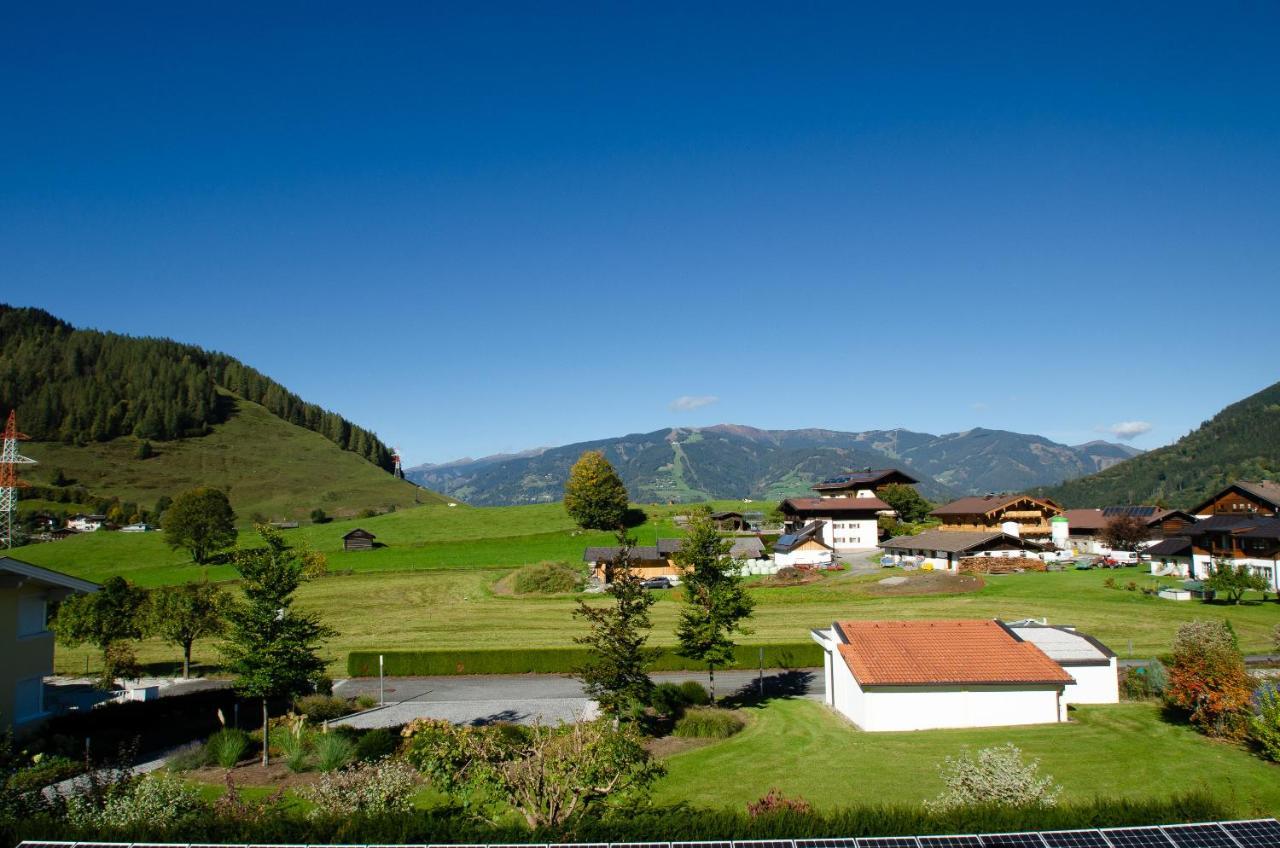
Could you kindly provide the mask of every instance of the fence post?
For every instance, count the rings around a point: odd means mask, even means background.
[[[380,653],[379,658],[379,705],[381,706],[385,705],[384,691],[384,655]]]

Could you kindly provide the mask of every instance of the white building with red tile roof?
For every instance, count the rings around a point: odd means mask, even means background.
[[[920,620],[916,621],[839,621],[829,629],[812,631],[814,640],[823,647],[826,702],[865,731],[889,731],[1041,724],[1065,721],[1064,690],[1076,680],[1034,643],[1000,622],[991,620]]]

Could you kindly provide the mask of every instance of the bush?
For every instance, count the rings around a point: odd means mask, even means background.
[[[355,747],[349,739],[342,735],[335,733],[321,734],[314,742],[314,748],[317,766],[323,772],[332,772],[340,769],[351,763],[355,755]]]
[[[585,579],[578,570],[564,563],[545,562],[520,568],[515,574],[512,585],[516,594],[563,594],[581,591],[585,584]]]
[[[1120,686],[1122,693],[1127,700],[1136,701],[1155,699],[1162,699],[1167,682],[1167,675],[1163,664],[1157,659],[1153,659],[1147,665],[1121,669],[1120,674]]]
[[[294,703],[295,710],[313,723],[317,724],[342,717],[352,712],[351,705],[347,700],[323,694],[313,694],[297,698]]]
[[[1175,637],[1165,696],[1169,705],[1185,714],[1190,722],[1207,735],[1238,740],[1247,732],[1249,707],[1253,692],[1253,685],[1236,642],[1235,634],[1227,623],[1219,621],[1191,621],[1180,626]]]
[[[399,651],[383,652],[387,676],[422,676],[482,674],[571,673],[591,660],[591,653],[585,648],[549,648]],[[779,668],[809,668],[823,665],[823,651],[815,642],[735,645],[733,662],[717,669],[756,669],[759,664],[759,652],[763,647],[766,667]],[[704,671],[705,665],[678,655],[674,647],[656,648],[649,671]],[[369,677],[378,675],[378,652],[350,652],[348,659],[348,675],[354,677]]]
[[[366,732],[359,737],[355,744],[355,758],[363,762],[379,760],[391,756],[396,750],[399,743],[397,737],[385,728],[376,728]]]
[[[100,808],[82,796],[73,797],[68,806],[68,819],[79,826],[97,829],[124,829],[145,827],[154,830],[165,831],[193,820],[208,810],[201,797],[199,790],[171,774],[156,772],[138,779],[126,781],[118,785]]]
[[[649,704],[658,715],[674,718],[682,714],[688,703],[685,694],[677,683],[664,682],[656,685],[653,690]]]
[[[711,707],[704,707],[690,710],[675,724],[673,735],[684,738],[701,738],[722,739],[727,738],[741,731],[744,726],[743,720],[733,711]]]
[[[180,748],[170,755],[166,763],[169,770],[176,772],[188,772],[202,767],[208,764],[211,759],[209,752],[204,744],[200,742],[194,742]]]
[[[755,819],[763,816],[783,814],[792,814],[806,816],[812,812],[812,805],[802,797],[788,798],[775,788],[771,788],[768,793],[757,801],[747,805],[747,811],[750,818]]]
[[[347,770],[325,774],[316,785],[302,790],[300,794],[314,805],[310,815],[314,818],[349,818],[355,816],[406,814],[412,810],[411,800],[417,784],[417,775],[409,765],[399,760],[361,765]]]
[[[363,694],[355,697],[355,706],[360,710],[368,710],[378,705],[378,699],[369,694]]]
[[[966,750],[958,757],[949,757],[939,766],[946,788],[936,799],[924,802],[926,809],[936,812],[987,805],[1027,808],[1053,806],[1061,790],[1049,776],[1039,776],[1039,759],[1024,763],[1021,750],[1010,742],[1002,746],[979,749],[976,759]]]
[[[224,728],[211,735],[206,742],[205,746],[210,759],[222,767],[228,769],[232,768],[244,758],[250,747],[250,742],[248,734],[236,728]]]
[[[1251,740],[1257,747],[1264,758],[1274,761],[1280,762],[1280,690],[1274,682],[1261,686],[1256,696],[1256,714],[1249,718],[1249,735]]]
[[[710,703],[710,697],[705,687],[696,681],[689,680],[679,684],[680,691],[684,699],[684,704],[692,706],[704,706]]]

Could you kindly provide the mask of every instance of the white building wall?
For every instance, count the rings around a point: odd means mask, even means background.
[[[1116,657],[1111,657],[1108,665],[1076,665],[1064,664],[1064,668],[1074,679],[1076,683],[1066,686],[1062,698],[1064,703],[1073,704],[1094,704],[1119,703],[1118,671]]]
[[[878,541],[878,523],[876,518],[853,520],[831,518],[823,519],[822,536],[824,542],[840,551],[848,551],[874,548]]]
[[[1270,591],[1277,591],[1280,587],[1280,569],[1275,561],[1268,559],[1241,558],[1230,560],[1235,566],[1246,564],[1266,577],[1270,585]],[[1214,561],[1212,557],[1202,554],[1194,554],[1193,559],[1196,579],[1203,579],[1209,576],[1214,565]]]
[[[789,553],[775,553],[774,562],[777,568],[792,566],[822,566],[831,564],[834,560],[831,551],[821,550],[800,550]]]
[[[1053,723],[1060,721],[1061,711],[1059,688],[1021,689],[1006,687],[975,687],[966,689],[951,687],[922,687],[876,688],[862,693],[862,706],[855,711],[861,715],[861,720],[848,713],[859,726],[868,731],[893,731],[947,728],[963,728]]]

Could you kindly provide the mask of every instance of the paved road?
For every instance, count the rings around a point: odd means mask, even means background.
[[[586,697],[579,681],[569,675],[472,675],[460,676],[387,678],[384,693],[386,705],[336,722],[357,727],[397,726],[419,717],[434,717],[465,724],[482,724],[500,721],[527,723],[537,720],[551,723],[595,715],[595,704]],[[822,694],[822,674],[814,670],[793,671],[765,670],[765,690],[770,695],[784,694],[820,698]],[[758,692],[758,672],[722,671],[716,675],[717,693],[722,696],[754,698]],[[378,697],[378,678],[356,678],[337,682],[334,692],[343,698],[366,694]],[[679,682],[692,679],[707,685],[706,673],[679,672],[652,674],[655,682]]]

